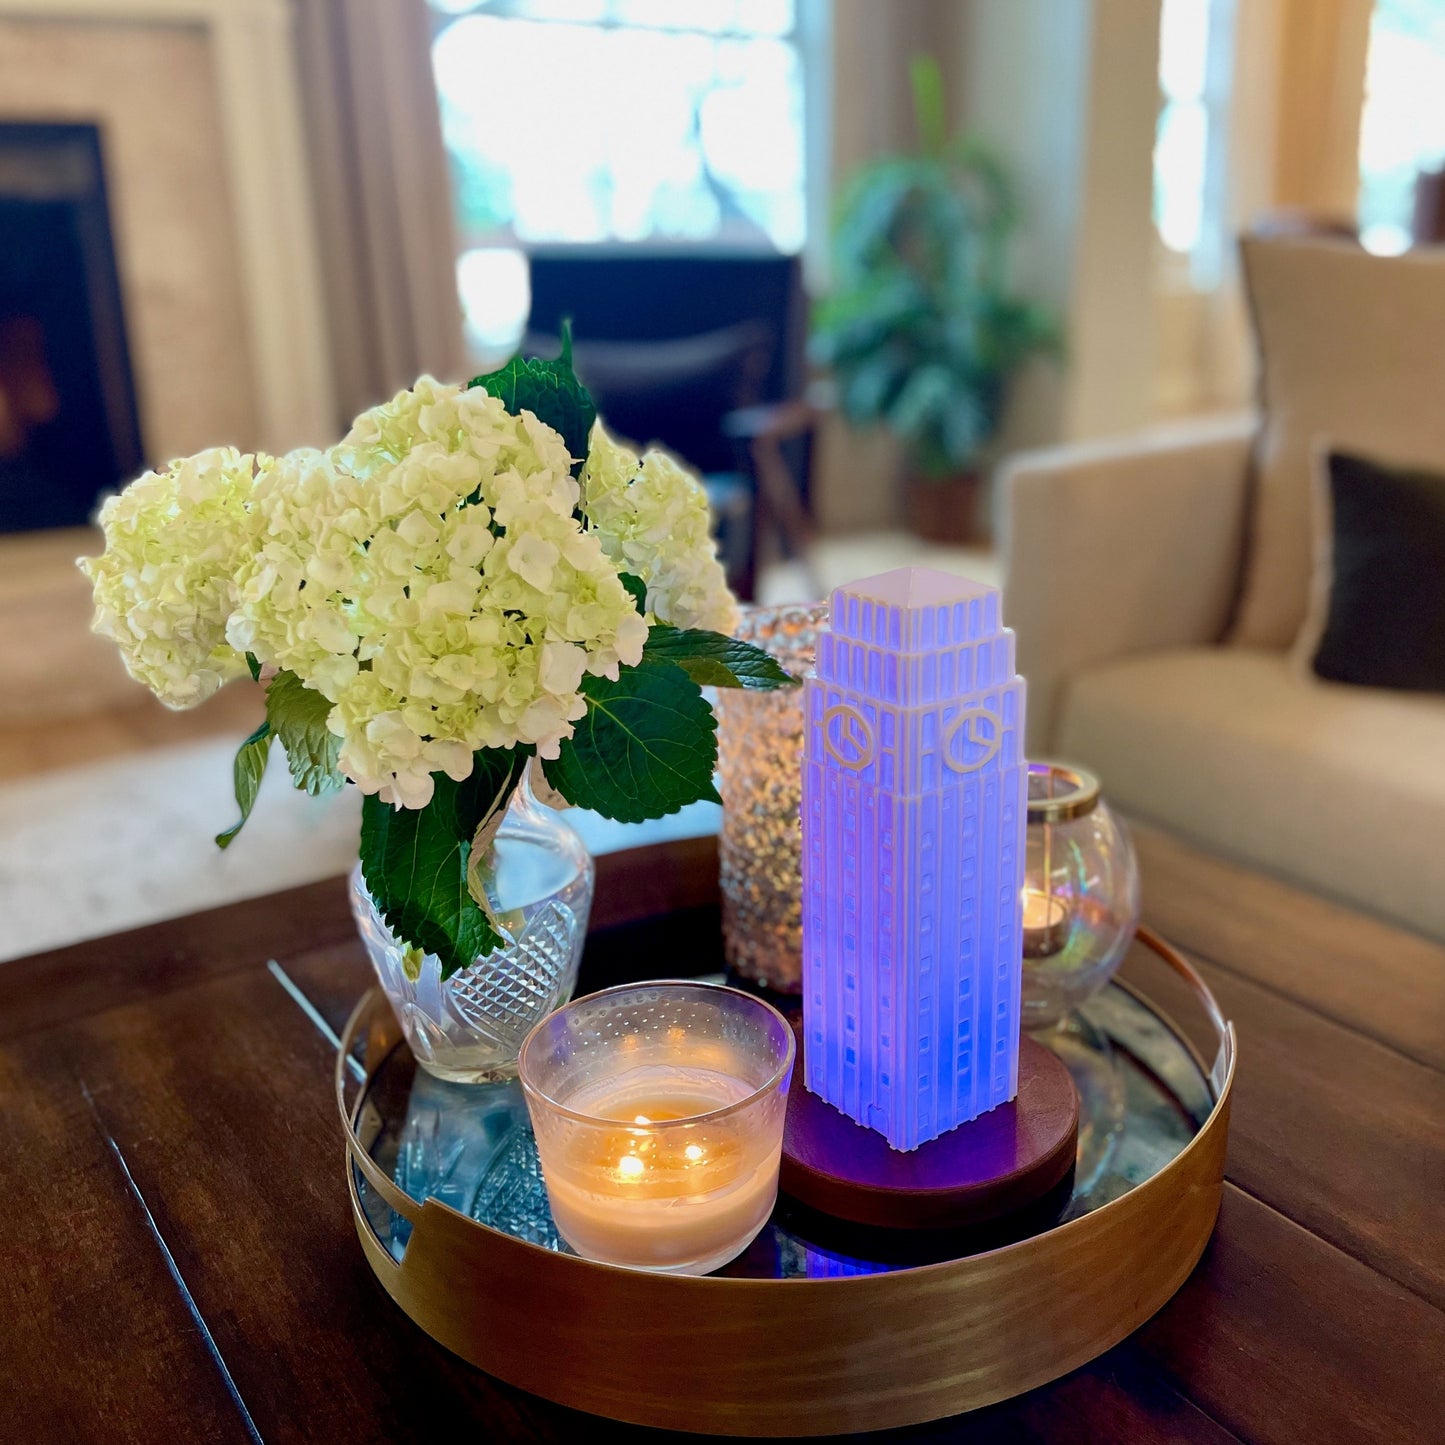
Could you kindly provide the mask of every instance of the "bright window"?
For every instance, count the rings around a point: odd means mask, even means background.
[[[1225,113],[1229,84],[1229,45],[1233,0],[1162,0],[1159,67],[1161,102],[1154,151],[1153,205],[1155,226],[1166,251],[1180,259],[1172,268],[1181,282],[1200,290],[1218,283],[1221,256]]]
[[[797,252],[805,242],[807,222],[803,15],[805,0],[429,0],[435,16],[434,66],[462,245],[458,279],[475,345],[484,348],[513,338],[528,310],[522,246],[538,242],[708,241]]]
[[[1162,97],[1154,155],[1154,218],[1161,240],[1173,251],[1188,254],[1196,247],[1201,234],[1207,151],[1208,115],[1205,99],[1209,21],[1209,0],[1163,0],[1159,68]]]
[[[1360,139],[1359,223],[1363,245],[1380,254],[1394,254],[1409,246],[1416,176],[1420,170],[1438,167],[1445,159],[1445,0],[1376,0],[1372,18]]]

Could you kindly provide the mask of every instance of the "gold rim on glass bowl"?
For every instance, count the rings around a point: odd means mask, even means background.
[[[1044,760],[1028,762],[1029,792],[1027,804],[1027,822],[1031,825],[1042,823],[1061,823],[1083,817],[1095,809],[1100,799],[1100,785],[1098,779],[1088,771],[1074,765]],[[1034,785],[1039,779],[1045,782],[1046,790],[1043,796],[1034,796]]]

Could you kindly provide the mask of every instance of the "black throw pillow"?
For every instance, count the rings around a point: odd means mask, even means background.
[[[1312,666],[1320,678],[1375,687],[1445,692],[1445,475],[1413,468],[1387,466],[1348,454],[1330,453],[1327,466],[1332,516],[1332,575],[1326,620]]]

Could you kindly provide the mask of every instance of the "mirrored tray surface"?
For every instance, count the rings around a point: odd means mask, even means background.
[[[1023,1215],[980,1229],[924,1234],[867,1229],[824,1218],[781,1196],[769,1224],[743,1255],[718,1273],[737,1278],[771,1279],[816,1278],[882,1273],[972,1254],[1025,1238],[1098,1209],[1150,1178],[1176,1157],[1204,1124],[1215,1102],[1202,1066],[1176,1032],[1146,1001],[1124,986],[1112,984],[1058,1027],[1035,1036],[1065,1059],[1082,1100],[1075,1172],[1050,1197]],[[400,1189],[419,1202],[430,1196],[494,1229],[557,1252],[570,1253],[552,1223],[525,1104],[519,1084],[461,1085],[438,1081],[417,1067],[405,1044],[398,1044],[374,1070],[356,1119],[371,1156]],[[359,1199],[378,1240],[400,1261],[413,1226],[394,1211],[353,1165]]]

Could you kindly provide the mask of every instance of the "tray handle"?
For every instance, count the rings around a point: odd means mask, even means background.
[[[1210,1080],[1216,1099],[1222,1094],[1225,1082],[1234,1065],[1236,1049],[1236,1037],[1233,1024],[1226,1019],[1206,982],[1182,954],[1146,925],[1140,923],[1135,936],[1188,984],[1217,1034],[1219,1045],[1210,1073]]]
[[[336,1100],[351,1162],[393,1211],[414,1226],[420,1219],[421,1205],[399,1188],[380,1168],[359,1136],[358,1127],[364,1116],[367,1090],[373,1071],[369,1066],[363,1072],[363,1080],[353,1105],[347,1102],[346,1085],[354,1047],[363,1025],[376,1006],[379,989],[370,988],[354,1009],[344,1029],[337,1053],[335,1072]]]

